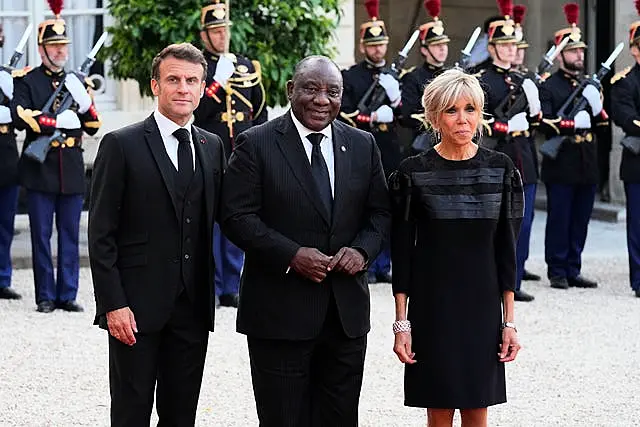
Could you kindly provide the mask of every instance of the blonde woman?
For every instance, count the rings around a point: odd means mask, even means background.
[[[523,213],[523,191],[520,175],[506,155],[479,146],[472,141],[480,134],[484,95],[477,78],[453,68],[436,77],[425,89],[422,99],[426,120],[435,130],[440,142],[427,152],[404,160],[389,180],[393,204],[392,258],[394,267],[393,284],[396,312],[394,352],[405,365],[405,405],[427,408],[428,427],[451,426],[455,409],[460,409],[463,427],[487,426],[487,406],[506,402],[504,363],[514,361],[520,348],[514,318],[514,287],[516,280],[516,244]]]

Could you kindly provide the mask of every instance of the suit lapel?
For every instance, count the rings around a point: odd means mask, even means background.
[[[175,190],[175,186],[176,172],[167,153],[155,119],[150,115],[145,122],[145,139],[151,151],[162,177],[173,204],[176,217],[179,221],[177,197]]]
[[[335,174],[334,185],[334,196],[333,213],[332,218],[334,219],[333,224],[336,224],[339,214],[346,206],[348,195],[349,182],[351,171],[351,151],[349,141],[343,131],[343,128],[339,122],[335,122],[332,124],[334,163],[334,170]]]
[[[282,136],[276,139],[279,147],[287,161],[295,176],[302,186],[306,194],[327,224],[330,224],[328,213],[319,196],[317,188],[311,172],[311,166],[298,132],[290,115],[291,110],[279,119],[281,122],[278,131]]]
[[[205,148],[206,140],[200,133],[195,126],[192,126],[193,143],[196,155],[204,177],[204,189],[206,206],[207,224],[210,230],[214,229],[212,223],[214,215],[213,209],[215,194],[215,185],[212,172],[214,170],[214,166]]]

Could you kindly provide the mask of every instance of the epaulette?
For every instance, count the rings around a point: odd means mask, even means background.
[[[25,66],[25,67],[20,69],[16,69],[11,72],[12,77],[15,78],[21,78],[23,77],[27,74],[35,69],[29,66]]]
[[[632,67],[630,66],[629,66],[617,73],[611,78],[610,83],[613,84],[617,82],[617,81],[625,78],[630,71]]]
[[[400,73],[398,78],[400,79],[405,75],[412,72],[416,69],[416,66],[413,66],[407,69],[402,69]]]
[[[481,70],[474,74],[473,75],[474,77],[479,78],[486,72],[486,69],[481,69]]]

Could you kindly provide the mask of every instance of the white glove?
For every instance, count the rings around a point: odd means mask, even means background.
[[[508,133],[520,131],[521,132],[525,131],[529,129],[529,123],[526,116],[526,112],[521,112],[512,117],[508,122]]]
[[[12,122],[11,114],[9,108],[5,106],[0,106],[0,124],[7,124]]]
[[[539,91],[537,86],[532,80],[527,78],[522,82],[522,88],[527,99],[528,104],[529,108],[529,114],[531,117],[535,116],[539,114],[541,110],[541,104],[539,98]]]
[[[590,129],[591,127],[591,120],[588,112],[584,110],[582,110],[578,112],[574,118],[574,128],[577,129]]]
[[[235,65],[231,59],[224,55],[220,55],[217,64],[215,73],[213,79],[221,85],[223,86],[227,83],[228,79],[232,76],[235,70]]]
[[[77,129],[81,128],[81,124],[79,119],[77,115],[74,111],[70,110],[66,110],[56,116],[56,128],[61,129]]]
[[[600,114],[603,108],[600,92],[594,85],[589,84],[583,89],[582,94],[589,104],[591,108],[593,117]]]
[[[393,122],[394,117],[393,110],[387,105],[381,105],[374,113],[376,116],[376,120],[374,120],[378,123],[388,123]]]
[[[393,103],[400,98],[401,94],[399,83],[394,77],[389,74],[384,73],[379,75],[379,84],[384,88],[387,95],[391,102]]]
[[[68,89],[74,100],[78,105],[78,111],[81,115],[88,111],[92,104],[92,100],[86,89],[84,85],[74,73],[68,73],[65,78],[65,87]]]
[[[13,97],[13,79],[10,73],[4,70],[0,71],[0,90],[10,101]]]

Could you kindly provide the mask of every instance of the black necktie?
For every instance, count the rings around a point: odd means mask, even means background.
[[[320,194],[321,199],[327,210],[329,217],[331,217],[333,204],[333,200],[329,175],[328,169],[321,151],[320,144],[324,136],[322,133],[312,133],[307,136],[308,140],[312,143],[311,166],[312,173]]]
[[[190,135],[187,129],[183,128],[178,128],[173,134],[179,142],[178,147],[178,173],[180,182],[184,188],[188,186],[193,175],[193,159],[190,144],[191,142]]]

